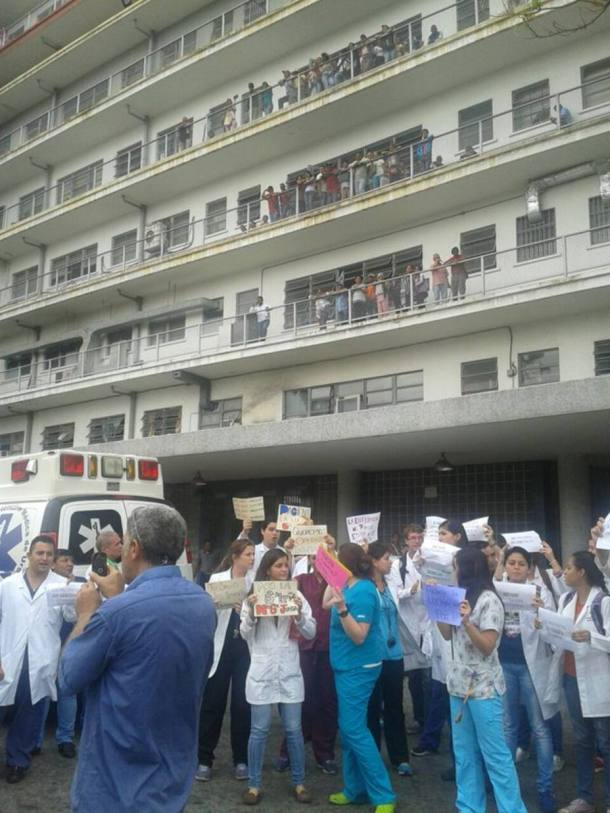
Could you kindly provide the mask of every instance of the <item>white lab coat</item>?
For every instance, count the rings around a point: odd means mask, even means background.
[[[610,669],[610,656],[587,641],[576,644],[575,661],[577,681],[583,717],[588,718],[610,716],[610,683],[608,676]],[[562,680],[564,652],[557,650],[554,655],[552,672],[547,695],[552,700],[559,700]],[[592,588],[586,602],[574,624],[574,630],[587,630],[593,633],[598,633],[591,615],[591,605],[600,588]],[[566,601],[569,594],[563,594],[559,602],[559,612],[573,620],[577,596],[573,596],[570,601]],[[606,638],[610,638],[610,596],[602,598],[601,611]]]
[[[229,608],[216,609],[217,615],[217,622],[214,639],[214,657],[212,666],[208,677],[210,678],[215,674],[220,660],[231,615],[232,610]],[[229,581],[231,578],[231,567],[228,570],[212,574],[209,580],[211,582]],[[254,573],[252,568],[246,576],[246,585],[249,589],[254,577]]]
[[[401,558],[394,561],[387,578],[387,582],[398,609],[399,627],[404,655],[404,665],[405,671],[430,667],[430,661],[421,651],[422,640],[426,629],[427,621],[427,614],[422,599],[421,588],[411,594],[412,586],[422,579],[412,559],[407,555],[405,562],[406,567],[404,582],[401,576],[400,568]]]
[[[240,632],[250,648],[251,663],[246,680],[246,700],[253,705],[261,705],[279,703],[298,703],[304,701],[304,681],[301,673],[298,641],[289,636],[293,621],[302,637],[310,640],[314,638],[316,633],[316,622],[312,615],[310,606],[304,596],[299,592],[298,594],[302,602],[301,618],[298,622],[292,617],[274,618],[251,618],[247,601],[242,604]]]
[[[53,572],[49,573],[32,598],[23,573],[18,572],[0,581],[0,661],[5,674],[0,684],[0,706],[13,705],[25,652],[27,645],[29,662],[29,678],[32,704],[46,697],[56,700],[56,679],[61,646],[60,631],[64,620],[75,621],[73,609],[49,606],[46,595],[48,588],[66,585],[68,580]]]
[[[261,542],[255,545],[255,556],[253,568],[255,574],[264,556],[269,550],[275,549],[266,547],[263,542]],[[287,552],[278,545],[276,547],[284,552]]]

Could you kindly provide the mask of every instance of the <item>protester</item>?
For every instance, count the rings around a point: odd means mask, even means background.
[[[244,780],[248,778],[247,757],[247,747],[250,730],[250,709],[245,696],[245,680],[251,662],[246,642],[239,635],[241,603],[232,608],[217,609],[217,624],[214,639],[214,658],[204,693],[199,720],[199,740],[198,755],[199,765],[195,778],[199,781],[211,780],[214,755],[220,736],[230,686],[231,692],[231,744],[235,779]],[[233,579],[245,579],[250,583],[253,577],[254,545],[249,539],[238,539],[231,544],[227,554],[219,565],[218,571],[211,576],[210,583],[229,581]]]
[[[100,532],[96,538],[96,551],[106,555],[106,563],[109,569],[118,569],[121,561],[122,547],[123,543],[120,535],[113,529],[108,529]]]
[[[184,579],[175,563],[183,551],[187,528],[181,516],[167,505],[154,504],[134,508],[128,518],[122,553],[122,574],[114,571],[104,578],[92,573],[92,582],[83,586],[76,600],[77,622],[60,662],[60,687],[73,694],[85,691],[85,708],[79,758],[72,786],[71,801],[73,813],[135,813],[181,813],[186,805],[197,765],[197,723],[202,695],[213,656],[213,637],[216,620],[212,601],[198,586]],[[96,584],[108,600],[102,603]]]
[[[325,597],[326,605],[332,607],[330,634],[330,653],[339,705],[339,727],[342,744],[344,790],[329,796],[330,803],[341,806],[368,799],[376,808],[376,813],[392,813],[395,809],[395,798],[385,766],[366,723],[368,702],[381,672],[383,653],[379,599],[375,587],[371,581],[372,569],[371,560],[360,546],[348,542],[339,548],[339,560],[352,574],[342,592],[329,587]]]
[[[270,311],[268,306],[264,304],[263,296],[258,296],[255,304],[250,307],[249,313],[256,314],[256,320],[257,338],[261,340],[265,340],[270,322]]]
[[[506,690],[497,651],[504,624],[504,612],[502,603],[495,592],[486,559],[483,552],[471,547],[457,551],[455,561],[457,584],[466,590],[466,597],[460,604],[461,623],[458,628],[439,622],[438,627],[444,639],[451,642],[451,659],[447,677],[447,687],[450,697],[453,745],[456,768],[457,797],[456,806],[460,813],[485,813],[487,805],[483,767],[485,767],[492,785],[498,813],[528,813],[520,797],[518,776],[509,750],[506,744],[502,724],[502,696]]]
[[[266,519],[261,524],[260,528],[261,542],[255,545],[255,555],[253,571],[256,572],[265,554],[270,550],[276,547],[278,544],[280,533],[277,529],[276,521],[271,519]]]
[[[362,276],[357,275],[355,278],[350,290],[350,294],[352,298],[352,316],[353,320],[359,320],[365,318],[367,311],[367,299],[363,284]]]
[[[439,253],[434,253],[429,271],[431,276],[434,299],[435,304],[439,304],[448,300],[448,275],[446,267],[442,262]]]
[[[409,763],[409,754],[403,705],[403,654],[398,626],[398,611],[395,599],[387,580],[392,564],[389,545],[376,541],[369,545],[368,554],[371,558],[373,580],[379,594],[381,606],[380,622],[383,647],[382,669],[368,704],[368,726],[375,739],[377,746],[381,751],[381,724],[390,762],[400,776],[411,776],[413,772]]]
[[[60,633],[63,621],[74,619],[70,610],[53,606],[47,599],[47,591],[67,585],[67,579],[51,571],[54,554],[54,542],[49,536],[39,535],[32,539],[27,555],[27,568],[22,572],[17,572],[0,581],[0,723],[9,718],[6,745],[7,782],[12,784],[23,781],[31,764],[31,752],[37,748],[39,735],[48,707],[48,698],[57,699],[55,679],[61,644]]]
[[[464,257],[460,252],[459,247],[453,247],[451,251],[451,255],[445,263],[451,270],[451,286],[452,296],[454,301],[465,297],[467,276],[468,276]]]
[[[309,604],[300,591],[295,599],[300,613],[295,617],[254,617],[256,595],[252,592],[242,605],[240,631],[250,650],[251,661],[246,680],[246,698],[251,707],[251,729],[248,745],[248,787],[241,800],[247,805],[256,805],[261,801],[262,773],[266,742],[271,723],[273,705],[278,704],[287,744],[295,799],[301,803],[311,803],[311,795],[305,786],[305,758],[301,719],[301,708],[304,698],[304,682],[300,666],[297,634],[312,640],[316,635],[316,626]],[[286,581],[289,577],[289,557],[280,547],[266,552],[256,572],[255,581]]]

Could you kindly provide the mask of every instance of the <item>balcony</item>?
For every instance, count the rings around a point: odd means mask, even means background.
[[[347,289],[327,291],[311,299],[270,306],[265,330],[254,312],[176,328],[170,331],[89,348],[38,361],[33,358],[4,373],[0,383],[0,407],[27,403],[29,409],[44,408],[112,395],[114,383],[135,391],[176,384],[173,371],[183,368],[214,379],[261,369],[279,368],[425,342],[472,333],[473,318],[479,331],[492,330],[500,324],[520,324],[575,312],[604,310],[610,303],[610,240],[602,242],[609,228],[560,236],[467,259],[469,272],[465,299],[434,304],[433,292],[420,284],[430,276],[428,271],[388,277],[370,283],[382,286],[386,304],[383,311],[358,307],[358,282]]]

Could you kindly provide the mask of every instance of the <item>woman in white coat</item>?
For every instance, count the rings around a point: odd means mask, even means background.
[[[199,766],[195,778],[199,781],[207,781],[211,779],[214,752],[220,737],[230,686],[231,690],[231,744],[234,768],[234,777],[240,781],[248,778],[247,759],[247,747],[250,730],[250,708],[246,700],[245,691],[246,676],[250,665],[249,647],[240,635],[240,621],[241,603],[232,608],[217,609],[217,624],[214,640],[214,659],[205,688],[200,715],[198,755]],[[252,582],[255,551],[253,542],[242,538],[234,541],[218,569],[210,578],[210,583],[223,582],[233,579],[245,579],[248,590]]]
[[[316,624],[307,601],[299,591],[296,598],[300,613],[295,617],[272,617],[258,618],[254,616],[255,595],[251,594],[242,605],[240,630],[249,647],[251,662],[246,681],[246,698],[251,707],[251,730],[248,745],[248,788],[242,797],[246,805],[257,805],[261,799],[262,769],[267,738],[270,726],[273,705],[278,704],[286,738],[295,797],[298,802],[307,803],[312,799],[304,785],[305,773],[305,752],[301,724],[301,708],[304,697],[304,684],[299,659],[298,634],[309,640],[315,637]],[[255,581],[284,581],[290,578],[290,565],[287,553],[278,547],[264,554],[255,576]]]
[[[562,678],[566,701],[572,722],[574,748],[576,756],[578,797],[559,813],[594,813],[593,790],[594,757],[597,749],[604,762],[604,773],[606,796],[606,807],[610,811],[610,682],[608,678],[610,666],[610,598],[606,592],[603,575],[597,567],[592,554],[587,551],[578,551],[571,556],[564,570],[564,580],[570,591],[561,596],[558,611],[574,623],[573,639],[578,644],[574,653],[566,651],[556,653],[557,664],[563,666],[563,670],[555,670],[556,686]]]
[[[523,611],[505,611],[504,627],[498,651],[506,685],[506,692],[504,696],[504,727],[507,744],[515,760],[522,706],[525,710],[534,739],[538,765],[537,785],[539,804],[542,813],[556,813],[556,804],[553,793],[553,745],[551,731],[545,720],[550,720],[558,711],[557,704],[545,702],[552,657],[552,649],[541,639],[539,630],[535,628],[531,614]],[[531,555],[521,547],[513,547],[508,552],[505,563],[507,581],[521,584],[527,583],[532,563]],[[543,607],[554,610],[553,599],[546,589],[538,587],[540,598],[535,598],[532,608]]]

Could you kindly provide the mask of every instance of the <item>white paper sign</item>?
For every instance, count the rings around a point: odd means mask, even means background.
[[[454,583],[454,579],[453,560],[458,550],[457,547],[438,541],[424,541],[419,553],[420,557],[420,564],[419,569],[423,579],[441,584],[450,585]]]
[[[292,537],[295,543],[291,553],[296,556],[316,554],[319,547],[324,541],[327,534],[327,525],[312,525],[310,526],[299,526],[294,528],[292,532]]]
[[[463,523],[463,527],[468,541],[471,542],[485,541],[484,527],[489,524],[489,516],[488,516],[468,521]]]
[[[506,609],[516,611],[514,610],[533,611],[532,605],[537,593],[536,585],[529,583],[515,583],[507,581],[498,581],[494,583],[495,589],[502,600]]]
[[[311,508],[304,506],[296,506],[284,504],[280,504],[278,508],[277,531],[285,531],[291,533],[294,528],[305,523],[311,516]]]
[[[240,520],[263,521],[265,518],[264,501],[263,497],[255,497],[251,498],[232,498],[235,517]]]
[[[511,533],[504,533],[503,535],[506,540],[508,548],[516,547],[520,547],[531,553],[536,553],[542,551],[542,541],[539,535],[536,531],[523,531],[525,532]]]
[[[575,652],[577,648],[577,643],[570,638],[574,629],[574,625],[572,620],[568,617],[546,609],[542,608],[538,612],[538,619],[540,623],[540,635],[543,640],[555,647],[562,650],[567,650]]]
[[[77,595],[83,585],[83,582],[71,582],[64,585],[48,589],[46,594],[48,605],[54,607],[74,607]]]
[[[610,550],[610,514],[608,514],[605,519],[603,527],[603,531],[602,535],[598,538],[596,544],[596,548],[600,550]]]
[[[229,608],[236,604],[241,604],[247,593],[248,589],[245,578],[237,578],[224,581],[207,582],[204,589],[209,593],[218,608]]]
[[[366,515],[359,515],[345,518],[350,542],[361,545],[367,543],[371,543],[378,540],[378,528],[380,517],[380,512]]]
[[[297,581],[265,581],[253,583],[253,590],[256,597],[256,602],[254,606],[254,617],[272,617],[295,616],[299,614],[299,608],[295,601],[298,591]]]
[[[424,541],[429,541],[431,542],[438,541],[438,530],[440,525],[447,521],[445,518],[436,516],[427,516],[426,520],[424,537]]]

